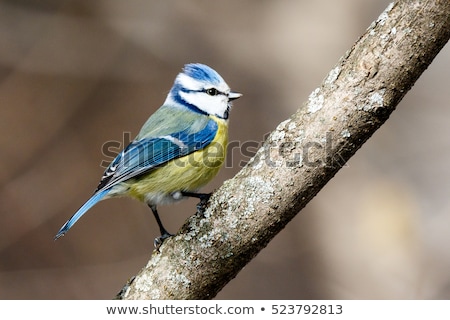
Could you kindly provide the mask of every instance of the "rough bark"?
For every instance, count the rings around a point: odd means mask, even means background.
[[[405,0],[392,3],[386,9],[328,74],[322,84],[312,92],[308,99],[298,111],[274,130],[254,157],[233,179],[227,181],[213,195],[204,211],[189,218],[177,235],[164,243],[159,252],[154,252],[149,262],[130,283],[125,286],[117,298],[126,299],[212,299],[319,191],[363,144],[388,118],[403,97],[449,39],[450,35],[450,0]]]

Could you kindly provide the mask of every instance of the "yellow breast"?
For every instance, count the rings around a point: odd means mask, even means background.
[[[162,199],[177,191],[196,191],[209,182],[219,171],[225,160],[228,141],[228,121],[213,116],[209,116],[218,124],[218,129],[215,137],[211,143],[205,148],[192,153],[186,156],[173,160],[137,180],[129,182],[129,195],[142,201],[148,202],[163,202]],[[169,202],[174,199],[166,199]]]

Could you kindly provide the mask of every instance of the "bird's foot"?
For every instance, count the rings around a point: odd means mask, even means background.
[[[197,205],[197,212],[201,214],[203,214],[207,205],[208,202],[212,194],[213,193],[210,193],[206,194],[201,194],[199,197],[200,201]]]
[[[171,237],[175,235],[169,233],[166,231],[165,233],[161,234],[162,235],[156,238],[155,237],[154,243],[154,247],[158,253],[161,246],[166,239]]]
[[[187,197],[194,197],[200,199],[200,201],[197,205],[197,213],[203,214],[203,213],[210,198],[212,194],[213,193],[200,193],[183,191],[182,193],[181,191],[181,195]]]

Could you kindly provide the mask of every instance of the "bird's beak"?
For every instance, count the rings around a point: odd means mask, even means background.
[[[229,91],[228,97],[229,101],[231,101],[239,98],[243,95],[240,93],[231,91],[230,93]]]

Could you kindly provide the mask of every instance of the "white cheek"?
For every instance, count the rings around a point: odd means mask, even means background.
[[[227,97],[223,95],[213,96],[208,95],[202,92],[188,93],[180,92],[180,96],[188,103],[194,105],[201,110],[209,114],[216,115],[222,117],[227,109],[227,105],[228,101]]]

